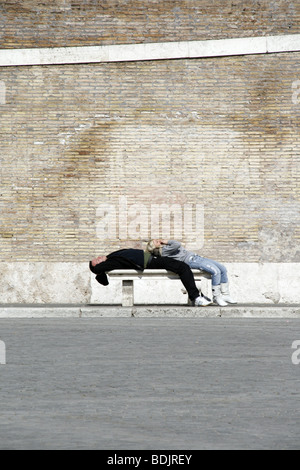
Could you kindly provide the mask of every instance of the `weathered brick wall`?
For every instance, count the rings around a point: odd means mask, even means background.
[[[107,64],[0,68],[0,159],[1,166],[0,217],[0,248],[2,261],[84,261],[94,254],[124,246],[143,246],[140,240],[154,234],[151,224],[154,204],[166,204],[170,210],[175,205],[184,211],[185,203],[204,210],[204,247],[200,235],[197,246],[202,254],[229,262],[299,262],[299,121],[300,103],[298,63],[300,53],[260,56]],[[258,1],[191,0],[103,1],[10,1],[0,3],[0,48],[8,48],[97,45],[167,41],[198,40],[299,33],[300,4],[296,0]],[[106,202],[115,218],[110,221],[108,239],[100,238],[105,218],[103,211]],[[190,242],[189,233],[182,233],[183,241]],[[115,232],[110,228],[115,221]]]
[[[0,248],[2,261],[85,261],[96,253],[106,252],[122,246],[141,246],[138,238],[144,238],[145,216],[151,216],[151,204],[176,204],[182,208],[187,204],[203,206],[205,227],[204,247],[199,240],[199,253],[226,262],[299,262],[299,145],[300,99],[292,85],[299,79],[299,53],[224,58],[103,64],[0,68],[0,80],[6,92],[0,106],[1,209],[0,230]],[[117,229],[107,240],[99,238],[99,230],[104,202],[116,207]],[[126,201],[129,220],[127,226],[119,209],[120,195]],[[140,207],[143,213],[140,220],[137,211]],[[6,2],[10,8],[17,2]]]
[[[300,5],[298,0],[213,0],[71,0],[54,0],[50,1],[24,0],[6,0],[0,2],[0,48],[70,46],[116,44],[147,42],[198,40],[299,33]]]

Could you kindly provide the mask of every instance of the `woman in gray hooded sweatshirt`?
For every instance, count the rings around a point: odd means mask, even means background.
[[[189,265],[191,269],[198,269],[210,273],[212,276],[212,285],[213,301],[221,306],[225,306],[229,303],[232,304],[236,304],[237,302],[231,298],[229,291],[229,287],[227,271],[226,267],[220,263],[211,259],[205,258],[185,249],[180,242],[172,240],[152,239],[147,246],[147,251],[148,251],[155,256],[165,256],[177,259],[177,260],[182,261]]]

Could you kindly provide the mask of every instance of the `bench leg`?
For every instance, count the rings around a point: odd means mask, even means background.
[[[127,307],[132,307],[134,304],[134,291],[133,280],[123,280],[122,283],[122,297],[123,295],[122,302],[122,306]]]

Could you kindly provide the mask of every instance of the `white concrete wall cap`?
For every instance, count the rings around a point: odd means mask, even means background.
[[[98,46],[66,47],[42,48],[14,49],[0,49],[0,66],[54,65],[59,64],[92,63],[172,59],[228,56],[272,53],[300,51],[300,34],[294,35],[238,38],[219,40],[193,41],[134,44]]]

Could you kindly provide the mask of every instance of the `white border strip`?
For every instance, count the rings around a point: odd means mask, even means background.
[[[217,40],[174,42],[97,46],[42,48],[14,49],[0,49],[0,66],[17,66],[90,63],[135,61],[212,57],[289,52],[300,51],[300,34],[295,35],[258,37]]]

